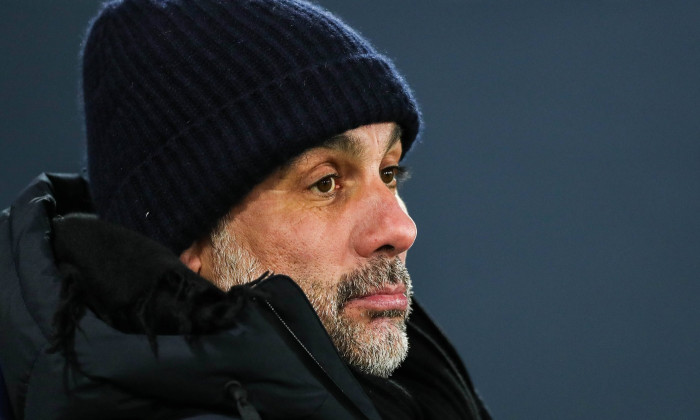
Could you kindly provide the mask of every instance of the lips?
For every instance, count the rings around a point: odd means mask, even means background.
[[[393,311],[391,310],[406,311],[408,308],[408,300],[406,296],[406,287],[402,284],[391,284],[375,290],[367,294],[350,299],[345,306],[346,309],[359,309],[369,311]]]

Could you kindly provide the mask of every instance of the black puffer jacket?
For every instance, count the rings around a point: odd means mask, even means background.
[[[135,233],[78,213],[91,212],[86,183],[78,176],[45,174],[39,177],[0,217],[0,362],[15,419],[172,418],[327,419],[362,418],[377,419],[390,416],[402,398],[385,398],[383,390],[397,389],[415,409],[417,418],[490,418],[478,399],[458,355],[418,305],[409,324],[410,356],[390,382],[355,374],[343,363],[303,293],[293,281],[284,276],[270,276],[224,294],[179,263],[177,257],[158,244]]]

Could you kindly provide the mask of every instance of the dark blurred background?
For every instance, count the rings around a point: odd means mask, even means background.
[[[422,106],[425,122],[422,141],[406,159],[414,174],[402,191],[420,234],[408,260],[418,296],[450,336],[467,363],[479,391],[497,419],[700,419],[700,2],[666,0],[494,1],[318,0],[374,42],[378,49],[392,57],[414,90]],[[39,171],[77,171],[82,167],[83,139],[77,91],[79,44],[88,21],[98,8],[97,0],[48,1],[4,0],[0,6],[0,205],[4,208]]]

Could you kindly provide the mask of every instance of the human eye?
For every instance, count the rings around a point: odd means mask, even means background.
[[[392,188],[396,188],[398,183],[408,177],[408,169],[402,166],[396,165],[383,168],[380,171],[380,176],[382,180],[388,187]]]
[[[337,182],[338,174],[331,174],[333,175],[328,175],[322,178],[310,186],[309,189],[313,192],[323,195],[332,195],[334,191],[338,188]]]

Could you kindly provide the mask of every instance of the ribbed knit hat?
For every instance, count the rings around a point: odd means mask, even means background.
[[[107,3],[92,24],[83,51],[83,91],[88,149],[88,170],[93,198],[100,217],[140,232],[159,241],[179,253],[205,234],[256,185],[283,163],[332,136],[369,123],[393,121],[401,125],[404,153],[409,149],[419,130],[419,111],[409,89],[388,58],[377,53],[368,42],[333,15],[317,6],[294,0],[123,0]]]

